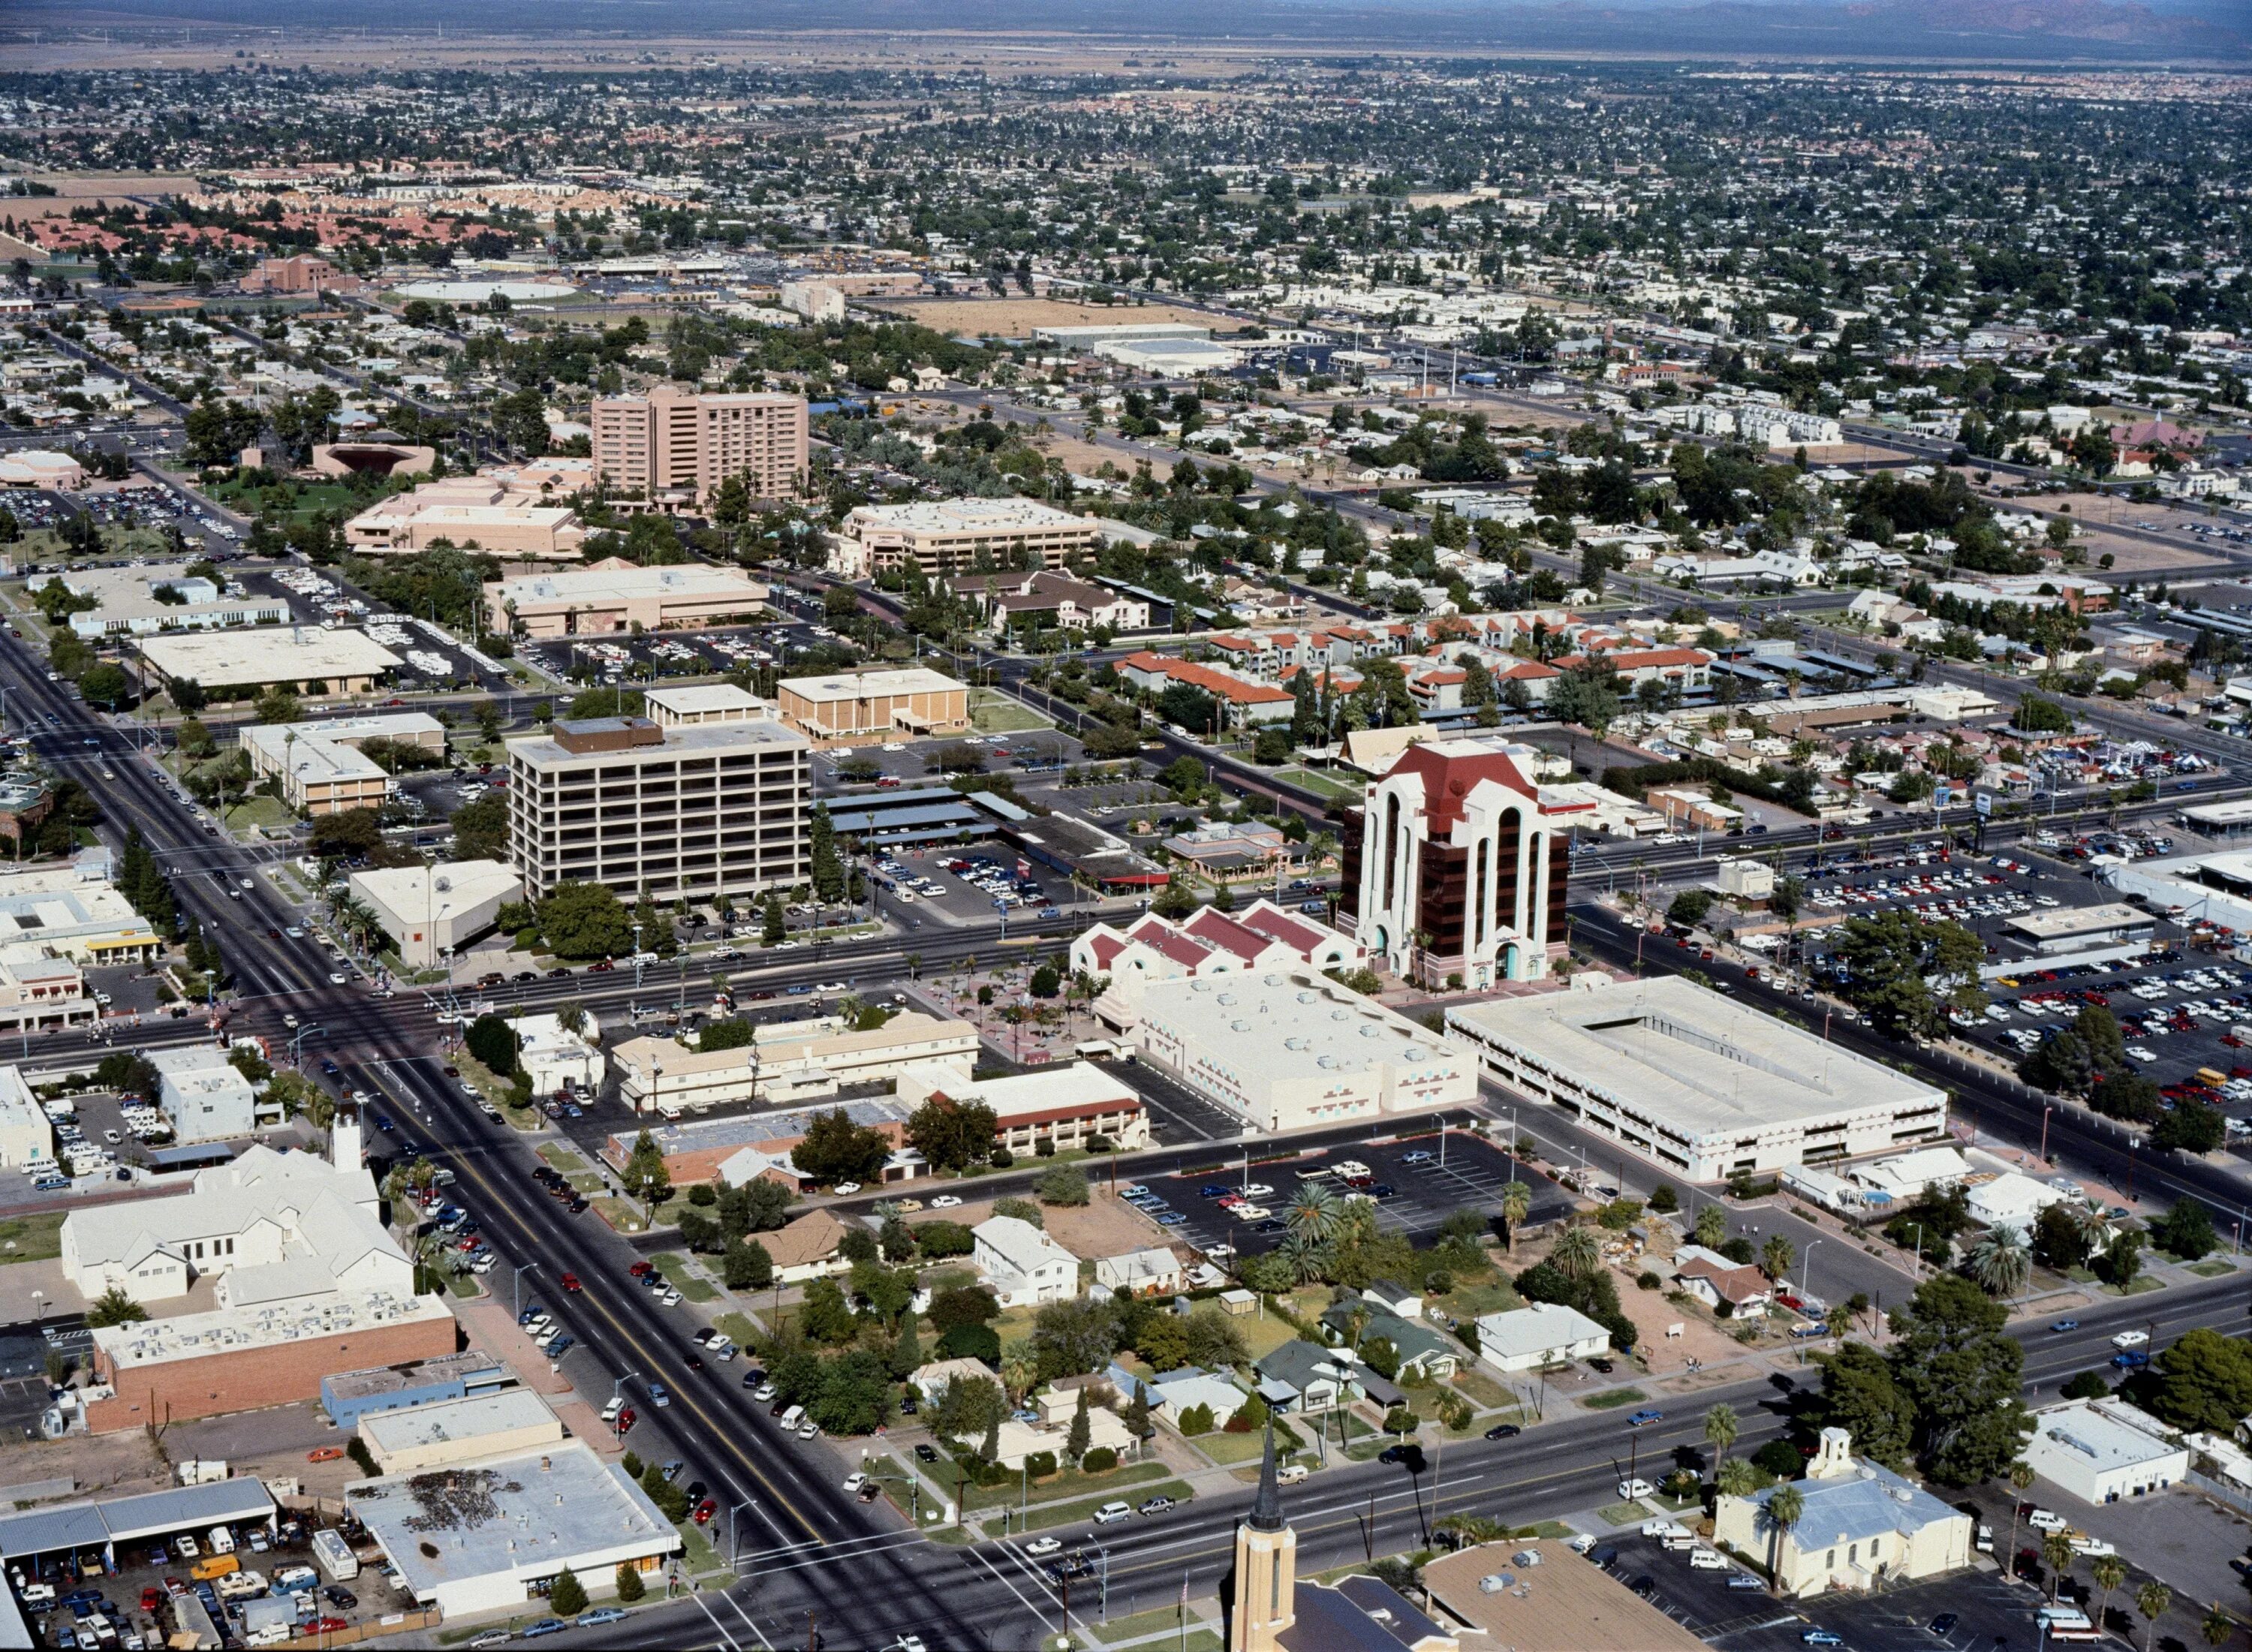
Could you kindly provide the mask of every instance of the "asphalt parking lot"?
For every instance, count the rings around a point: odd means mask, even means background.
[[[1707,1643],[1741,1652],[1801,1652],[1810,1626],[1840,1634],[1849,1652],[2030,1652],[2040,1641],[2033,1614],[2039,1600],[2027,1590],[2005,1583],[1998,1572],[1976,1569],[1944,1579],[1906,1585],[1871,1596],[1818,1596],[1805,1601],[1782,1601],[1765,1593],[1728,1588],[1731,1570],[1692,1570],[1686,1551],[1673,1553],[1631,1530],[1604,1543],[1618,1551],[1609,1569],[1628,1585],[1647,1577],[1650,1601]],[[1943,1614],[1953,1614],[1957,1621],[1942,1634],[1930,1628]]]
[[[1030,917],[1052,906],[1060,908],[1078,899],[1066,875],[1023,859],[1014,848],[990,838],[962,844],[893,852],[886,861],[905,870],[896,872],[879,864],[875,875],[893,885],[882,898],[902,924],[932,914],[956,924],[984,920],[991,916],[1001,896],[937,864],[944,859],[990,863],[988,871],[1011,875],[1008,913]]]
[[[1502,1189],[1513,1175],[1534,1190],[1527,1222],[1536,1224],[1559,1218],[1571,1210],[1574,1199],[1562,1187],[1522,1165],[1515,1165],[1499,1148],[1474,1136],[1449,1132],[1445,1143],[1446,1163],[1438,1163],[1439,1137],[1351,1144],[1289,1160],[1230,1166],[1219,1159],[1208,1171],[1149,1178],[1145,1184],[1185,1219],[1170,1229],[1208,1253],[1222,1246],[1247,1254],[1271,1250],[1282,1239],[1282,1212],[1303,1183],[1318,1180],[1338,1192],[1347,1191],[1331,1177],[1310,1173],[1354,1160],[1366,1166],[1377,1186],[1392,1189],[1378,1201],[1378,1225],[1417,1238],[1428,1237],[1456,1210],[1472,1209],[1491,1218],[1498,1214]],[[1248,1220],[1234,1217],[1201,1190],[1207,1186],[1234,1191],[1247,1185],[1270,1190],[1249,1196],[1271,1216]],[[1132,1079],[1138,1086],[1147,1075],[1137,1069]]]

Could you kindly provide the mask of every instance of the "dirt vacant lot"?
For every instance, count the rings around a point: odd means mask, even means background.
[[[1022,337],[1036,327],[1073,327],[1171,323],[1210,326],[1215,318],[1166,305],[1093,306],[1046,299],[928,299],[874,298],[854,302],[949,335]]]

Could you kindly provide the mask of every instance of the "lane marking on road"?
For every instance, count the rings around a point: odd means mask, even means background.
[[[733,1652],[740,1652],[740,1644],[699,1593],[691,1594],[690,1598],[707,1617],[714,1630]]]

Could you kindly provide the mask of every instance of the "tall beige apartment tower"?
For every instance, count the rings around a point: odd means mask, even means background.
[[[643,395],[596,399],[592,407],[592,451],[598,479],[613,491],[666,506],[700,506],[729,475],[742,474],[757,498],[782,499],[796,496],[810,461],[810,414],[804,398],[775,393],[699,393],[662,384]]]

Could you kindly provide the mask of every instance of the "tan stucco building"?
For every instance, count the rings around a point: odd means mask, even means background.
[[[1764,1566],[1772,1565],[1781,1593],[1802,1597],[1838,1589],[1866,1591],[1904,1579],[1921,1580],[1970,1565],[1976,1521],[1880,1464],[1852,1457],[1847,1431],[1830,1426],[1822,1430],[1818,1452],[1796,1486],[1804,1498],[1804,1512],[1790,1528],[1778,1531],[1767,1518],[1766,1509],[1781,1485],[1770,1486],[1748,1497],[1720,1496],[1716,1509],[1715,1542]]]
[[[776,697],[784,721],[821,747],[966,732],[970,728],[968,687],[928,668],[905,668],[781,680]]]
[[[592,408],[592,452],[600,481],[616,492],[668,508],[701,505],[728,476],[743,475],[755,497],[780,500],[796,496],[810,462],[809,403],[802,397],[768,393],[702,394],[661,384],[643,396],[597,399]]]
[[[756,616],[767,601],[768,587],[734,569],[695,563],[646,567],[613,557],[580,569],[536,573],[490,582],[483,587],[486,625],[493,632],[539,638],[590,635],[712,624]]]

